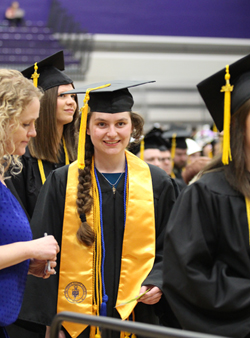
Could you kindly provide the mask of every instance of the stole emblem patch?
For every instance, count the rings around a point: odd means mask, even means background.
[[[71,303],[80,303],[84,301],[87,295],[87,290],[85,286],[82,283],[78,282],[70,282],[66,287],[64,291],[64,294],[67,300]]]

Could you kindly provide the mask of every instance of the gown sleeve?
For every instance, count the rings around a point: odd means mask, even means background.
[[[8,179],[10,186],[11,184],[13,188],[18,195],[19,202],[21,200],[21,204],[26,213],[27,214],[30,216],[28,208],[27,196],[26,191],[27,191],[25,182],[29,181],[28,180],[27,175],[27,169],[28,163],[23,155],[20,159],[22,163],[23,167],[21,172],[16,175],[11,175],[9,172],[10,178]]]
[[[163,275],[164,283],[163,287],[165,295],[182,327],[188,330],[233,337],[250,337],[250,267],[248,233],[248,228],[244,197],[230,189],[223,180],[213,180],[211,175],[210,182],[198,181],[187,187],[180,195],[174,207],[168,222],[164,246]]]
[[[156,241],[156,245],[155,260],[154,265],[151,271],[146,279],[143,283],[143,285],[153,285],[159,287],[162,291],[162,270],[163,252],[163,248],[164,236],[167,223],[173,206],[176,198],[176,192],[170,177],[162,170],[155,166],[149,165],[151,171],[153,188],[154,196],[155,218]]]
[[[33,216],[31,222],[31,227],[34,239],[35,238],[43,237],[46,231],[48,235],[52,233],[58,242],[59,246],[61,246],[61,237],[63,220],[65,196],[68,166],[65,166],[52,172],[47,179],[39,194]],[[32,276],[28,276],[24,298],[22,308],[18,318],[21,320],[33,323],[37,323],[49,326],[56,312],[57,304],[57,290],[59,274],[60,258],[60,252],[57,257],[57,274],[47,279],[43,279]],[[39,309],[39,311],[34,311],[34,309]]]

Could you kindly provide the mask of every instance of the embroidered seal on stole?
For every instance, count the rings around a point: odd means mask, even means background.
[[[80,303],[84,301],[87,295],[87,291],[85,286],[82,283],[78,282],[70,282],[66,287],[64,291],[64,294],[67,300],[71,303]]]

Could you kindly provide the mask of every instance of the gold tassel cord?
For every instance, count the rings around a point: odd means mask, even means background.
[[[38,166],[41,178],[42,184],[43,185],[45,183],[46,179],[45,173],[44,171],[43,164],[41,159],[38,159]]]
[[[248,224],[249,234],[249,246],[250,244],[250,201],[246,196],[245,199],[246,206],[247,216]]]
[[[144,153],[145,145],[144,138],[143,138],[140,143],[140,159],[143,160],[144,160]]]
[[[172,171],[170,175],[171,177],[171,178],[175,179],[176,177],[173,171]]]
[[[94,260],[94,266],[93,270],[94,272],[94,276],[93,281],[94,279],[93,298],[93,306],[98,317],[100,314],[100,308],[102,300],[102,286],[101,265],[102,253],[101,234],[100,217],[99,194],[96,180],[94,170],[94,156],[92,159],[91,173],[92,179],[92,187],[93,205],[94,229],[95,235],[96,241],[95,239]],[[96,329],[95,338],[101,337],[100,330],[98,326]]]
[[[215,133],[218,133],[218,130],[214,122],[213,126],[213,130],[211,130]]]
[[[174,173],[173,171],[174,165],[174,161],[176,146],[176,134],[175,132],[172,136],[171,149],[171,153],[172,169],[171,176],[172,178],[176,178]]]
[[[229,80],[230,80],[229,67],[227,64],[226,68],[226,72],[225,77],[226,85],[221,88],[221,92],[224,92],[224,121],[223,132],[224,130],[223,139],[223,144],[222,161],[224,165],[227,165],[232,159],[231,155],[230,142],[230,132],[231,112],[231,93],[233,90],[233,86],[231,86]]]
[[[88,109],[88,102],[90,97],[89,94],[92,91],[99,89],[105,88],[110,86],[112,84],[107,84],[99,87],[87,89],[84,100],[84,106],[80,109],[81,113],[81,120],[79,134],[78,153],[78,168],[80,169],[84,169],[85,165],[85,150],[86,130],[87,121]]]
[[[42,160],[40,159],[36,160],[38,161],[38,166],[39,170],[42,183],[42,185],[45,183],[46,179],[45,173]],[[62,139],[63,143],[63,145],[65,156],[65,165],[68,165],[69,163],[69,158],[66,146],[66,143],[64,137]]]
[[[65,156],[65,165],[68,165],[69,163],[69,159],[68,152],[66,146],[65,138],[63,136],[62,141],[63,141],[63,145]]]
[[[176,134],[175,132],[172,136],[171,149],[171,157],[173,160],[175,156],[176,144]]]
[[[123,332],[121,330],[120,334],[120,338],[137,338],[135,334],[134,333],[126,332],[127,331]],[[132,314],[132,319],[134,323],[135,321],[135,316],[134,309],[131,314]],[[129,322],[129,317],[125,320],[128,320]]]
[[[40,75],[40,74],[37,73],[38,67],[36,62],[34,65],[34,72],[31,77],[33,79],[33,83],[35,87],[38,87],[38,79]]]
[[[86,128],[88,109],[88,104],[86,104],[80,109],[81,113],[81,120],[79,134],[78,153],[78,165],[79,169],[84,169],[85,165],[85,146],[86,132]]]

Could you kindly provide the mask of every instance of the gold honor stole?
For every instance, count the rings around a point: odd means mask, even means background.
[[[155,224],[154,203],[152,183],[152,179],[148,165],[130,152],[126,151],[126,155],[128,168],[128,188],[126,220],[123,242],[120,277],[117,300],[116,305],[127,302],[139,294],[142,283],[146,278],[152,269],[155,258]],[[81,223],[76,204],[78,176],[77,160],[69,166],[66,193],[64,217],[61,250],[61,257],[59,281],[57,312],[66,311],[89,314],[95,314],[95,309],[93,309],[93,294],[95,291],[93,273],[93,255],[94,245],[90,248],[79,243],[76,237],[76,233]],[[63,325],[73,338],[77,337],[88,325],[83,325],[65,322]],[[136,305],[136,301],[117,307],[117,310],[123,320],[127,319]],[[87,216],[87,223],[93,227],[93,207],[91,211]]]

